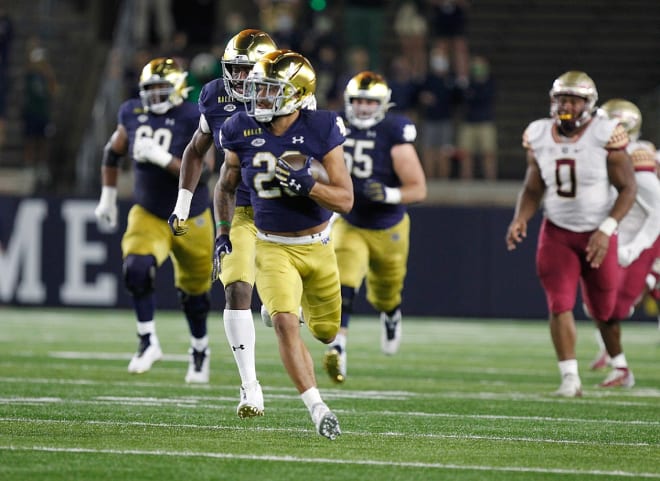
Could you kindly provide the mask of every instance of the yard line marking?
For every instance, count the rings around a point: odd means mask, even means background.
[[[379,432],[343,431],[343,434],[358,436],[366,436],[403,437],[433,439],[476,440],[503,442],[517,442],[568,445],[605,446],[638,447],[656,447],[660,445],[646,442],[608,442],[542,438],[493,436],[462,434],[458,435],[454,434],[391,432]],[[13,422],[31,424],[75,424],[120,427],[145,427],[175,429],[187,429],[239,431],[275,432],[316,432],[311,430],[291,428],[272,428],[260,426],[237,426],[170,423],[156,423],[137,421],[109,421],[87,420],[81,421],[49,419],[14,418],[0,418],[0,422]]]
[[[328,458],[315,458],[288,456],[238,454],[228,453],[177,451],[158,450],[154,451],[142,450],[127,450],[76,448],[66,448],[43,446],[21,447],[10,445],[0,446],[0,450],[11,451],[32,451],[62,453],[85,454],[131,455],[142,456],[185,457],[196,457],[222,459],[296,463],[331,464],[379,466],[421,468],[445,470],[483,471],[559,474],[628,477],[635,478],[660,479],[660,474],[656,473],[632,472],[628,471],[582,470],[535,467],[468,465],[416,462],[395,462],[365,459],[361,460],[352,460]]]

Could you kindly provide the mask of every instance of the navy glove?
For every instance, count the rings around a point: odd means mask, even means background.
[[[308,196],[316,181],[313,177],[311,171],[311,161],[312,157],[308,157],[304,165],[301,169],[297,170],[292,169],[291,166],[281,159],[278,159],[275,175],[281,186],[289,190],[298,195],[304,196]]]
[[[175,236],[180,236],[184,235],[188,232],[188,228],[185,224],[185,221],[180,219],[176,213],[172,213],[168,219],[168,222],[170,229]]]
[[[215,243],[215,247],[213,259],[212,280],[213,282],[219,279],[219,276],[221,272],[221,260],[223,256],[232,252],[232,245],[228,234],[222,234],[216,238]]]
[[[367,179],[365,184],[363,190],[364,195],[369,199],[375,202],[385,202],[386,196],[386,186],[382,183],[371,179]]]

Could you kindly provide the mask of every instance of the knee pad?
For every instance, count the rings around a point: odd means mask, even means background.
[[[208,293],[204,293],[200,295],[191,295],[186,293],[180,289],[177,289],[181,305],[184,312],[189,320],[201,320],[206,318],[210,309],[210,297]]]
[[[154,257],[150,255],[129,255],[124,259],[123,270],[124,280],[126,289],[135,297],[142,297],[153,292],[154,288],[156,272],[156,262]]]

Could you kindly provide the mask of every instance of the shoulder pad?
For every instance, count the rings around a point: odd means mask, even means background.
[[[523,134],[522,144],[525,149],[529,149],[538,139],[540,139],[547,130],[552,127],[552,119],[540,119],[530,123],[525,130]]]
[[[633,165],[635,171],[655,171],[656,166],[655,153],[655,149],[652,149],[653,145],[649,142],[643,141],[637,141],[631,143],[626,149],[632,159]]]
[[[617,119],[611,119],[599,116],[595,116],[590,123],[595,137],[598,142],[603,144],[606,149],[613,150],[622,149],[626,147],[629,141],[628,135]]]

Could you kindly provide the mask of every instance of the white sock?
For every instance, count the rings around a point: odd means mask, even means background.
[[[232,350],[238,369],[242,384],[243,385],[257,380],[256,372],[255,349],[256,338],[253,318],[251,310],[233,310],[225,309],[223,317],[226,337]]]
[[[311,414],[312,408],[315,404],[323,403],[319,390],[315,387],[310,388],[300,395],[302,399]]]
[[[137,322],[137,333],[140,335],[151,334],[155,335],[155,321],[151,320],[153,321],[141,322]]]
[[[578,363],[576,359],[568,359],[570,360],[558,361],[558,365],[562,378],[567,375],[570,374],[578,375]]]
[[[602,352],[606,351],[606,349],[601,333],[599,329],[596,329],[596,341],[598,345],[601,352]]]
[[[611,359],[611,366],[616,369],[628,368],[627,361],[624,353],[620,353],[620,354]]]
[[[208,336],[204,336],[203,338],[197,338],[191,337],[191,347],[197,351],[203,351],[207,349],[208,345]]]
[[[342,333],[338,333],[335,339],[332,344],[334,345],[338,345],[340,347],[341,351],[341,352],[345,352],[346,348],[346,344],[347,340],[346,337],[347,336]]]

